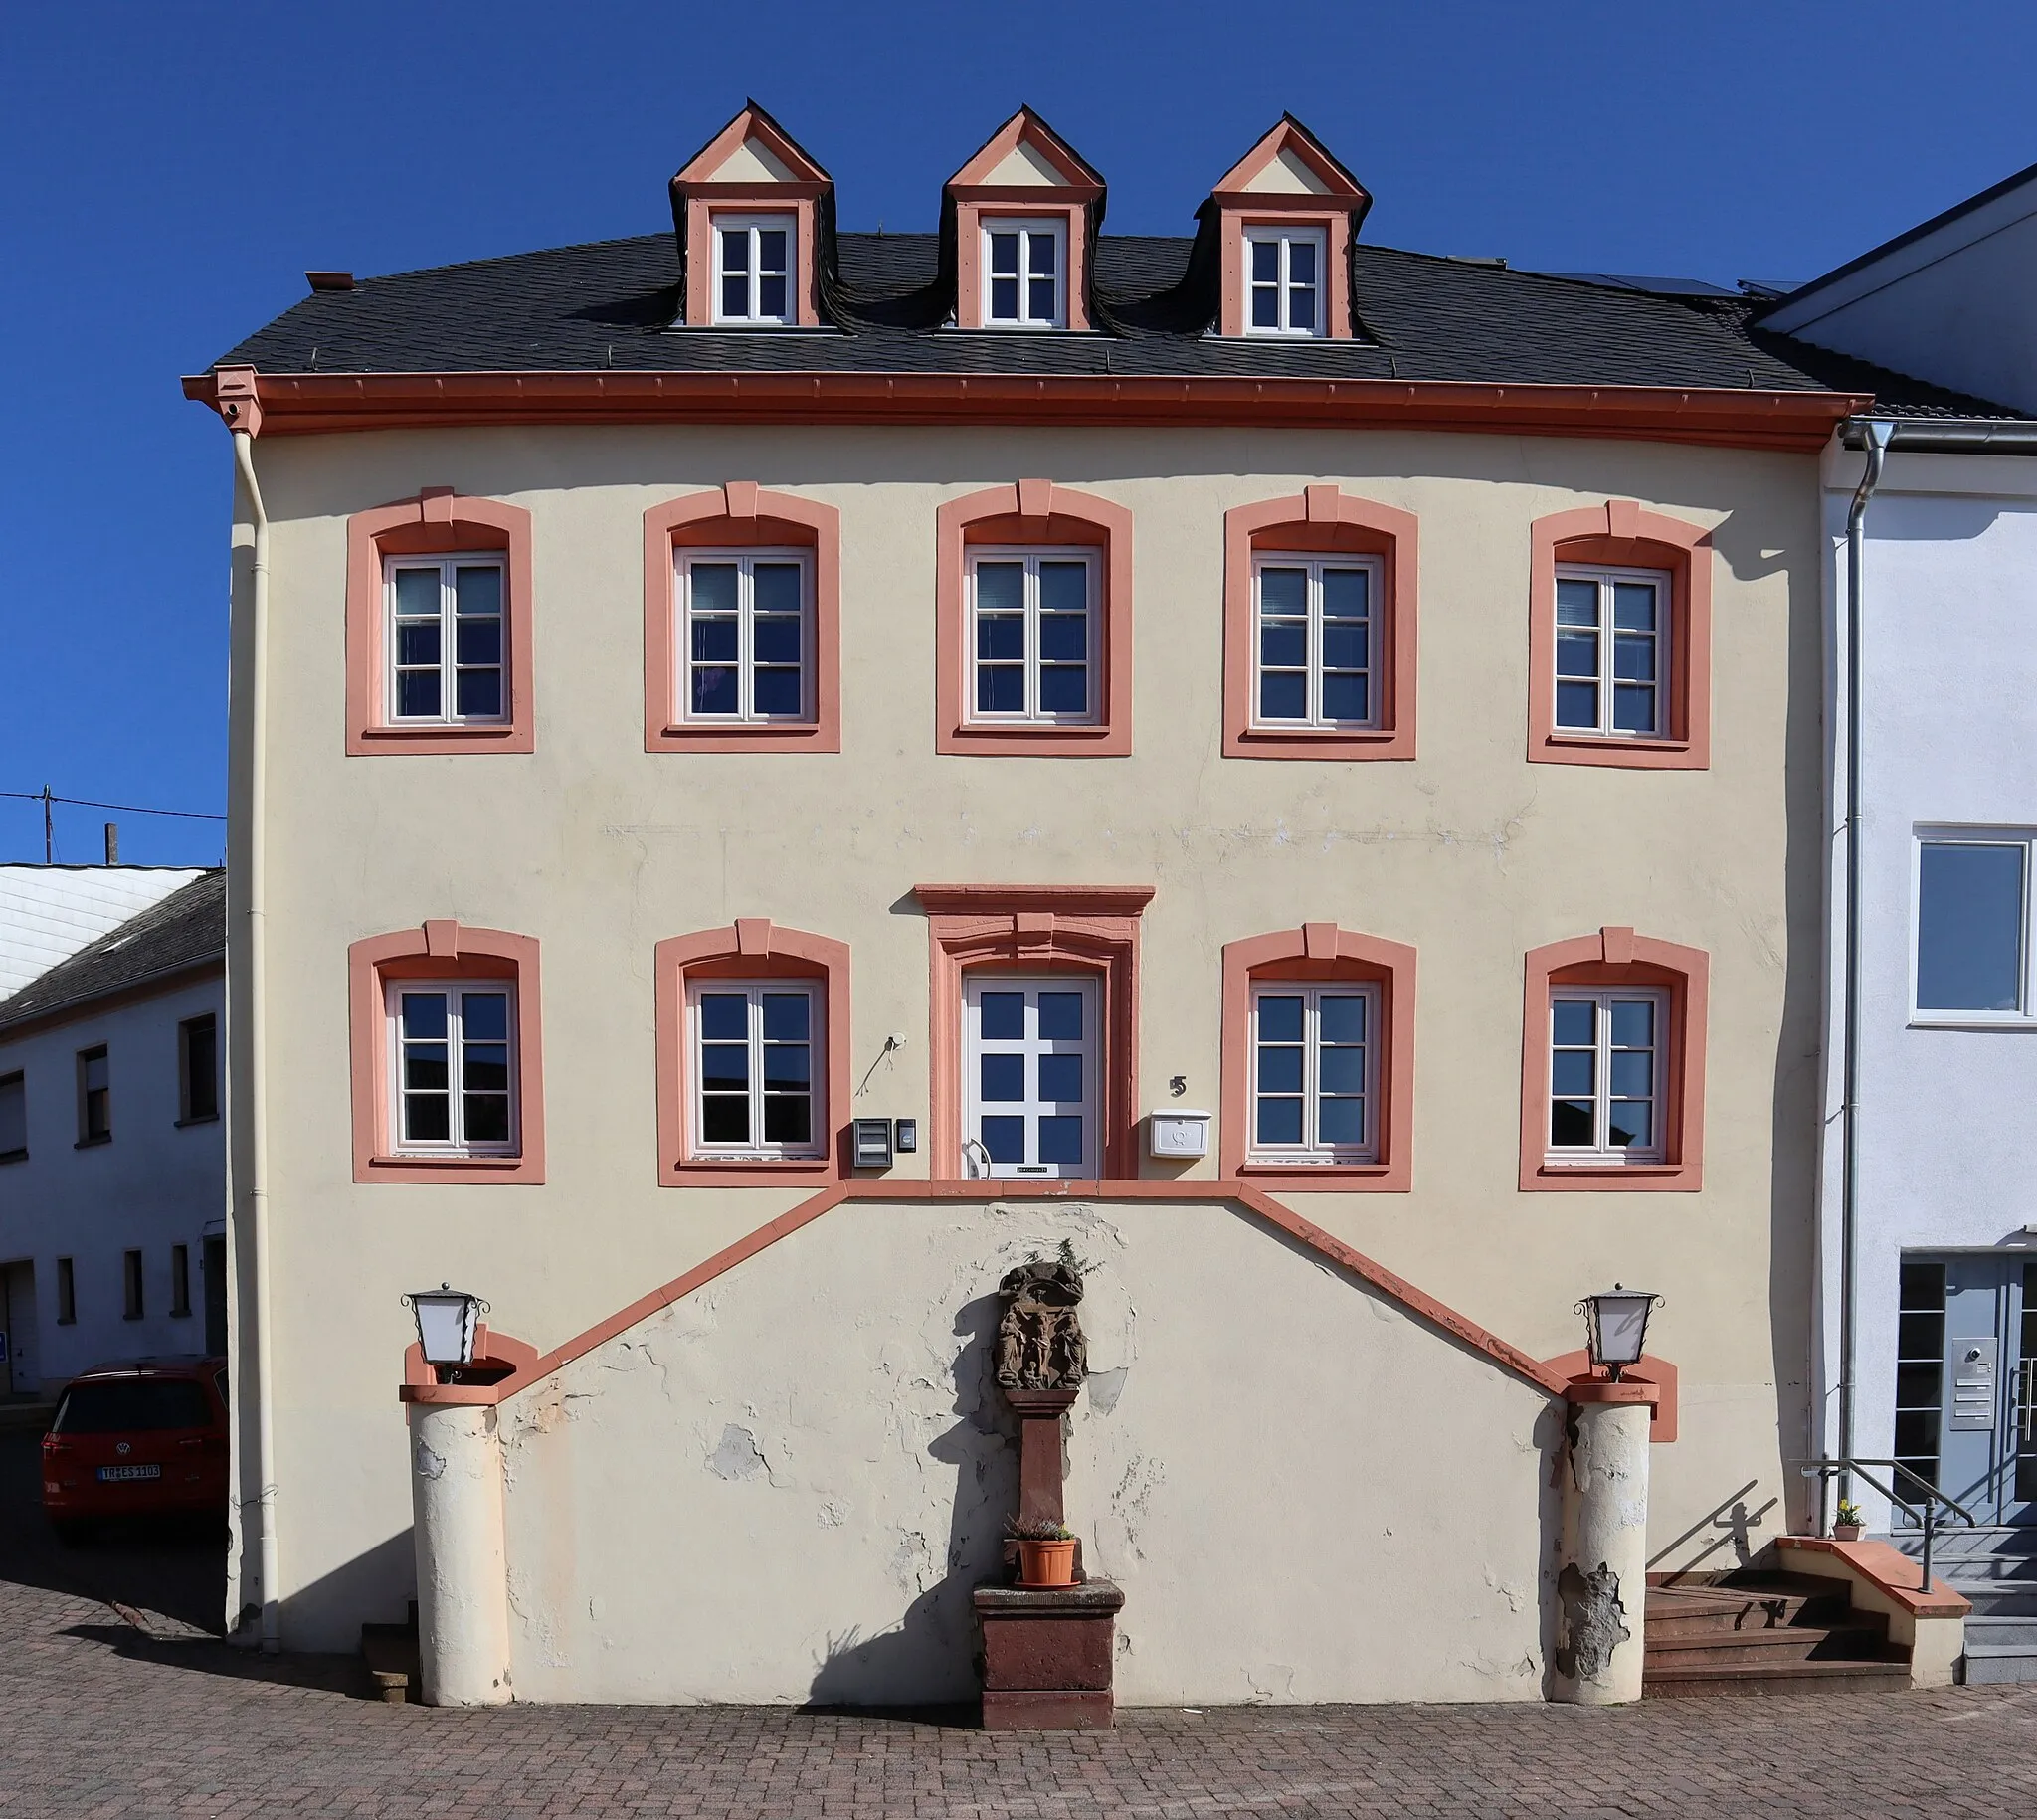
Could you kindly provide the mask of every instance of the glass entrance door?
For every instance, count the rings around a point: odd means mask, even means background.
[[[1907,1466],[1989,1525],[2037,1525],[2037,1262],[1991,1254],[1912,1255],[1902,1264],[1894,1452]]]

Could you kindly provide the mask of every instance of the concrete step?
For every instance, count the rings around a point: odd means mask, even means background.
[[[1971,1602],[1976,1616],[2011,1617],[2037,1617],[2037,1585],[2020,1586],[2012,1582],[1951,1581],[1952,1589]]]
[[[1652,1629],[1648,1632],[1644,1656],[1644,1678],[1674,1678],[1686,1670],[1733,1664],[1776,1665],[1876,1661],[1888,1654],[1884,1628],[1861,1624],[1831,1628],[1802,1625],[1713,1633],[1659,1641]]]
[[[1714,1666],[1681,1667],[1659,1676],[1644,1672],[1643,1691],[1644,1698],[1738,1697],[1806,1692],[1812,1689],[1844,1691],[1897,1691],[1909,1687],[1910,1668],[1906,1659],[1818,1660],[1775,1663],[1727,1663]]]
[[[1976,1644],[1969,1635],[1962,1667],[1962,1678],[1967,1685],[1989,1685],[2037,1683],[2037,1648],[1999,1647]]]
[[[1965,1638],[1969,1649],[1978,1644],[1992,1647],[2019,1648],[2037,1651],[2037,1616],[1982,1614],[1977,1612],[1965,1621]]]

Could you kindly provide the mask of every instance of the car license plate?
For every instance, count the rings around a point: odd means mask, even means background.
[[[101,1483],[152,1480],[159,1480],[161,1473],[160,1464],[103,1466],[97,1469],[97,1478]]]

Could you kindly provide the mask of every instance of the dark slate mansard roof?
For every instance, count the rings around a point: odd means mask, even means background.
[[[1875,393],[1879,407],[1919,415],[2015,417],[2016,413],[1759,329],[1760,299],[1691,287],[1659,291],[1360,244],[1352,252],[1357,336],[1351,340],[1220,339],[1210,332],[1218,309],[1212,237],[1099,236],[1095,261],[1096,332],[960,331],[950,326],[953,269],[936,234],[836,234],[822,266],[826,328],[728,329],[682,325],[679,256],[669,232],[363,279],[353,291],[313,293],[214,363],[276,374],[584,371],[1225,376]]]
[[[54,966],[0,1003],[0,1038],[17,1026],[54,1013],[82,1007],[105,996],[158,981],[166,982],[207,965],[223,962],[226,944],[226,873],[214,868],[159,901],[77,953]]]

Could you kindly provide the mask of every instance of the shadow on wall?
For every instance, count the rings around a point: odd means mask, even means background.
[[[1005,1521],[1018,1507],[1018,1429],[995,1382],[995,1341],[1003,1309],[997,1295],[985,1295],[960,1309],[952,1331],[965,1342],[954,1364],[954,1424],[928,1444],[929,1457],[957,1471],[943,1574],[911,1601],[894,1627],[866,1638],[853,1630],[832,1639],[811,1685],[810,1703],[825,1706],[911,1706],[973,1698],[977,1685],[978,1636],[972,1597],[975,1588],[1002,1580]]]
[[[280,1615],[282,1632],[290,1648],[320,1651],[352,1651],[357,1649],[363,1621],[401,1622],[416,1594],[415,1552],[412,1528],[408,1527],[286,1596]]]

